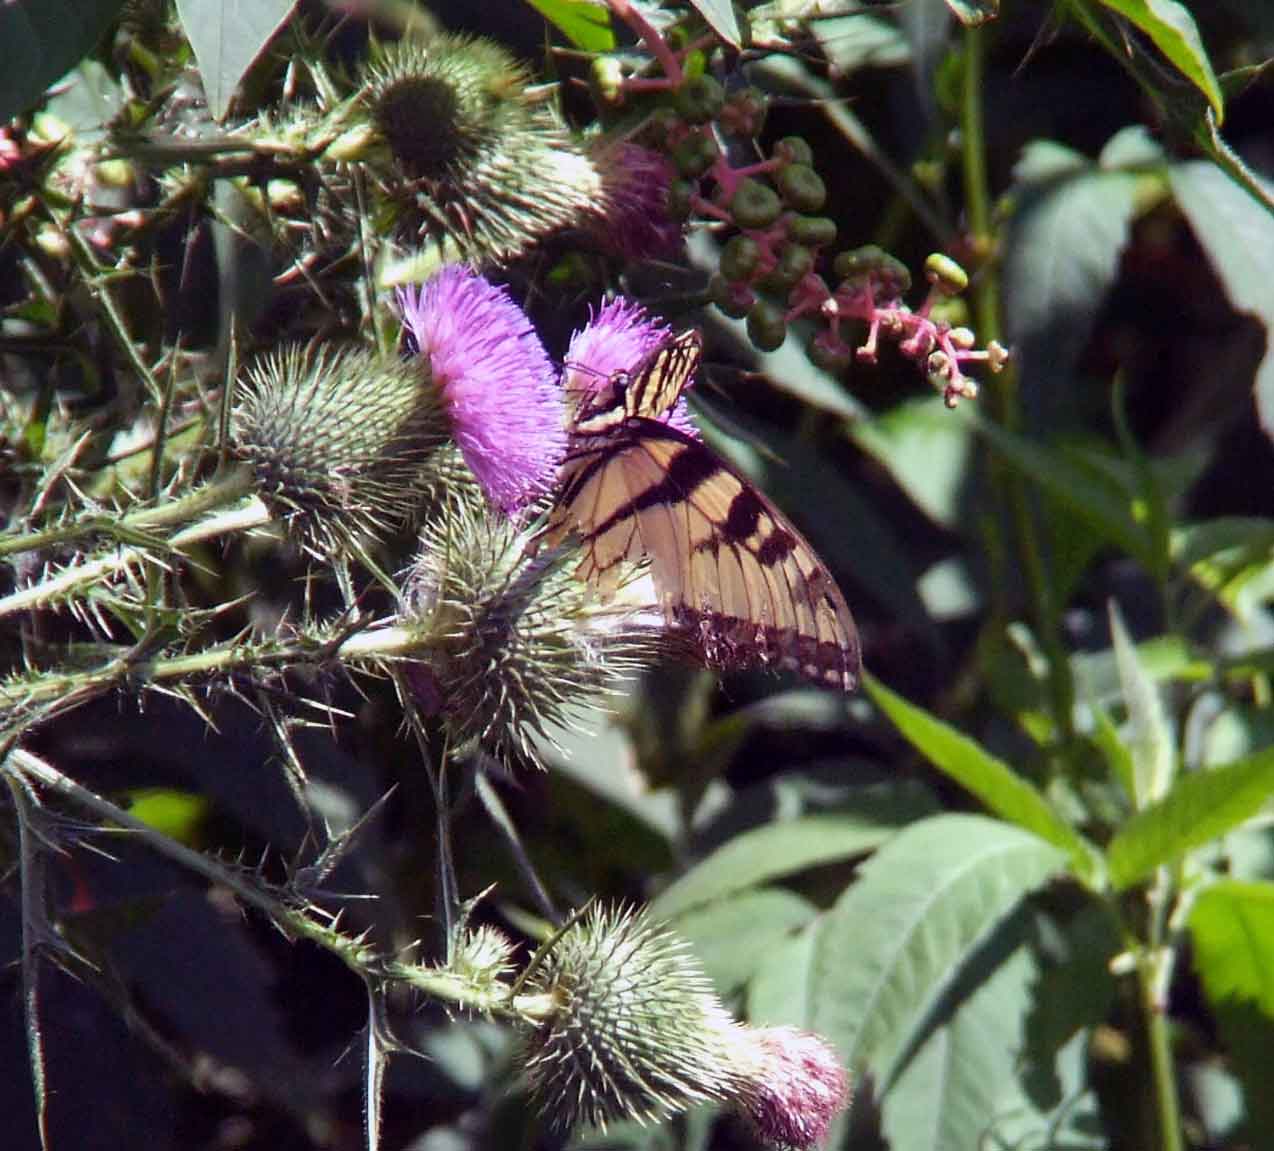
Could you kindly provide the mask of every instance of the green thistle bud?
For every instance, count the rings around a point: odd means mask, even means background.
[[[578,555],[573,548],[556,548],[528,558],[534,537],[468,493],[459,493],[425,522],[419,555],[408,586],[411,609],[432,653],[429,664],[418,668],[418,696],[429,711],[439,711],[458,745],[476,743],[496,759],[536,762],[536,740],[553,742],[552,727],[568,724],[577,710],[598,702],[655,658],[662,642],[663,617],[647,580],[623,580],[614,598],[601,604],[589,586],[573,577]]]
[[[626,1118],[653,1122],[698,1103],[728,1098],[741,1086],[727,1056],[732,1022],[686,943],[638,913],[594,908],[562,935],[531,979],[527,991],[538,992],[551,1005],[525,1037],[525,1069],[544,1114],[560,1129],[583,1121],[604,1128],[607,1123]]]
[[[418,364],[384,357],[358,347],[313,350],[294,345],[275,351],[251,367],[232,419],[233,450],[254,470],[258,495],[300,538],[304,546],[321,555],[365,537],[383,537],[407,524],[434,488],[433,456],[450,434],[446,415],[429,375]]]
[[[582,225],[595,215],[605,188],[597,167],[560,121],[551,105],[530,84],[530,73],[500,45],[484,40],[442,34],[425,43],[407,38],[387,47],[366,72],[366,101],[372,120],[392,159],[372,166],[377,188],[399,211],[399,228],[407,239],[428,238],[473,259],[500,263],[520,256],[553,232]]]
[[[747,177],[740,182],[731,199],[729,207],[736,223],[742,228],[765,228],[774,223],[782,210],[782,203],[773,189],[755,178]]]

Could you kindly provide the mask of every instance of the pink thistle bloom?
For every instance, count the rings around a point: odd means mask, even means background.
[[[414,351],[427,359],[431,377],[443,397],[456,443],[487,498],[508,515],[515,515],[552,489],[566,446],[563,404],[551,364],[528,318],[506,292],[462,266],[447,266],[420,288],[411,286],[398,290],[398,304]]]
[[[739,1027],[736,1041],[742,1048],[735,1059],[745,1083],[735,1098],[761,1139],[772,1145],[804,1149],[825,1141],[834,1118],[849,1104],[851,1086],[834,1048],[818,1035],[791,1027],[753,1028]]]
[[[673,335],[672,330],[661,320],[651,317],[642,306],[622,298],[615,298],[603,304],[585,327],[572,336],[564,364],[563,385],[568,393],[576,397],[577,403],[607,387],[614,372],[632,372],[652,353]],[[691,417],[683,394],[661,419],[695,440],[701,437]]]
[[[671,161],[662,154],[628,142],[603,141],[592,148],[590,154],[601,180],[600,218],[593,230],[602,244],[630,260],[672,255],[682,242],[682,224],[671,217],[668,207],[669,190],[675,174]]]

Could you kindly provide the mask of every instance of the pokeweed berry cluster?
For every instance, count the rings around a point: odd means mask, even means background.
[[[954,260],[937,252],[924,267],[931,291],[915,310],[903,300],[911,285],[911,275],[901,262],[873,245],[831,254],[837,239],[837,222],[823,213],[828,195],[809,143],[799,135],[780,138],[762,158],[738,165],[730,158],[747,148],[759,155],[755,141],[765,123],[766,95],[750,86],[731,93],[707,71],[713,39],[675,47],[674,37],[665,38],[626,0],[611,0],[611,9],[635,30],[662,70],[662,76],[622,75],[603,65],[601,91],[614,100],[653,98],[660,101],[648,119],[647,142],[668,154],[678,174],[668,189],[668,211],[684,222],[703,221],[733,233],[722,245],[717,273],[710,280],[709,297],[727,316],[746,319],[747,336],[758,349],[771,352],[782,345],[794,320],[815,321],[808,347],[812,361],[827,370],[842,371],[853,361],[875,362],[881,339],[894,341],[902,355],[919,364],[949,406],[977,395],[977,383],[964,374],[968,364],[982,364],[997,373],[1009,358],[1006,349],[995,341],[979,350],[974,333],[941,317],[934,305],[966,288],[969,277]],[[859,344],[851,341],[849,324],[866,325],[867,337]],[[832,283],[822,274],[830,263]]]

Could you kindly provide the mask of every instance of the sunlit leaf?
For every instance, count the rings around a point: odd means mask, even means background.
[[[1155,684],[1140,662],[1116,602],[1112,600],[1108,605],[1113,647],[1131,734],[1129,744],[1132,760],[1134,787],[1132,798],[1135,806],[1140,808],[1162,797],[1170,783],[1175,766],[1174,737]]]
[[[1095,873],[1095,850],[1056,811],[1036,788],[968,737],[902,698],[869,675],[863,684],[873,700],[892,721],[903,736],[933,764],[981,800],[990,810],[1065,851],[1079,876],[1091,879]]]
[[[1221,767],[1203,770],[1179,777],[1165,798],[1136,814],[1118,831],[1106,849],[1110,880],[1115,889],[1124,889],[1148,875],[1155,867],[1181,860],[1188,851],[1224,834],[1255,814],[1274,791],[1274,748]]]
[[[999,12],[999,0],[945,0],[947,6],[961,23],[969,27],[976,27],[996,17]]]
[[[878,1077],[888,1081],[897,1058],[913,1040],[928,1011],[959,976],[978,946],[1027,894],[1066,870],[1066,856],[1034,835],[1002,822],[971,815],[940,815],[912,825],[880,849],[861,869],[859,877],[817,926],[812,989],[814,1028],[836,1043],[852,1068],[868,1061]]]
[[[741,42],[740,31],[734,7],[733,0],[689,0],[690,4],[725,42],[733,47],[738,48]]]
[[[226,114],[236,90],[245,75],[289,16],[298,0],[176,0],[178,15],[195,54],[210,110],[216,119],[222,119]]]
[[[583,51],[594,52],[609,52],[615,49],[617,43],[611,26],[609,10],[595,0],[526,0],[530,5],[563,33],[572,44]]]

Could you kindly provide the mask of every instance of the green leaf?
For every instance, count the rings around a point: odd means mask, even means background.
[[[976,27],[998,16],[999,10],[999,0],[945,0],[946,5],[960,22],[967,27]]]
[[[1052,394],[1067,384],[1107,292],[1114,282],[1138,205],[1139,177],[1125,172],[1100,170],[1066,150],[1036,145],[1016,171],[1016,209],[1005,238],[1004,291],[1006,329],[1025,387],[1046,411],[1060,402]]]
[[[1211,663],[1195,659],[1186,640],[1178,635],[1163,635],[1136,645],[1137,659],[1144,673],[1154,682],[1176,679],[1206,679],[1215,672]],[[1121,686],[1115,653],[1111,648],[1100,652],[1078,653],[1070,660],[1079,698],[1103,704],[1115,702],[1121,698]]]
[[[616,40],[610,21],[609,11],[594,0],[526,0],[530,5],[563,33],[574,46],[586,52],[610,52],[616,48]]]
[[[31,108],[48,87],[76,65],[98,42],[122,6],[122,0],[12,0],[0,4],[0,43],[3,47],[4,68],[0,70],[0,125]]]
[[[812,1025],[813,1011],[812,989],[814,960],[817,934],[822,919],[816,918],[799,931],[772,947],[756,969],[748,985],[747,996],[747,1019],[759,1025],[784,1025],[808,1028]]]
[[[215,119],[224,119],[240,81],[290,15],[298,0],[176,0],[177,11],[183,28],[193,48],[210,110]]]
[[[1211,885],[1199,894],[1191,909],[1188,924],[1193,943],[1194,964],[1214,1011],[1230,1064],[1245,1086],[1248,1128],[1252,1133],[1274,1131],[1274,1097],[1269,1090],[1269,1053],[1274,1043],[1274,982],[1269,975],[1274,969],[1274,884],[1224,880]]]
[[[730,46],[737,49],[741,44],[740,31],[732,0],[690,0],[691,7],[695,8],[711,28]]]
[[[838,862],[871,851],[911,821],[932,811],[932,802],[921,789],[863,788],[843,813],[810,816],[762,826],[735,836],[662,892],[650,905],[651,913],[663,919],[682,914],[685,910],[812,866]]]
[[[1270,268],[1274,266],[1274,215],[1212,164],[1198,161],[1173,166],[1168,172],[1176,200],[1222,283],[1232,307],[1256,319],[1265,331],[1265,354],[1255,376],[1255,394],[1258,414],[1267,433],[1274,436],[1274,293],[1270,289]]]
[[[1115,890],[1123,890],[1148,875],[1155,867],[1180,860],[1187,852],[1235,828],[1258,811],[1274,789],[1274,747],[1224,766],[1180,776],[1170,792],[1159,802],[1137,813],[1119,830],[1106,849],[1110,880]]]
[[[1186,6],[1173,0],[1097,0],[1107,9],[1123,16],[1143,31],[1161,52],[1205,97],[1219,121],[1223,115],[1223,101],[1220,87],[1192,15]]]
[[[129,791],[127,809],[133,815],[170,838],[186,844],[194,843],[201,823],[211,812],[211,803],[206,797],[174,789],[144,788]]]
[[[835,73],[842,77],[867,67],[896,67],[907,63],[911,57],[910,46],[898,26],[859,7],[845,15],[822,18],[809,18],[808,24]]]
[[[936,522],[946,527],[954,527],[959,519],[961,493],[965,488],[973,460],[972,428],[967,421],[954,418],[940,398],[935,396],[902,403],[873,420],[856,421],[849,426],[849,433],[855,444],[887,469],[912,500]]]
[[[1091,883],[1097,872],[1096,850],[1063,819],[1038,790],[971,739],[892,692],[873,677],[866,674],[863,684],[873,701],[889,717],[903,736],[937,767],[981,800],[989,810],[1061,849],[1070,857],[1072,868],[1080,878]]]
[[[670,928],[690,942],[711,978],[718,993],[725,997],[745,985],[772,949],[813,918],[816,913],[814,906],[793,893],[777,888],[759,888],[691,911],[667,921]]]
[[[812,984],[814,1028],[838,1045],[852,1069],[867,1061],[881,1081],[890,1080],[896,1059],[915,1038],[927,1015],[956,979],[975,949],[1027,894],[1066,870],[1066,858],[1056,848],[1010,825],[979,816],[941,815],[914,824],[885,845],[861,868],[860,876],[817,926]]]
[[[1131,733],[1130,745],[1134,786],[1131,796],[1134,807],[1140,809],[1164,796],[1171,782],[1176,764],[1173,734],[1154,683],[1140,662],[1116,602],[1112,599],[1108,606],[1113,648]]]

